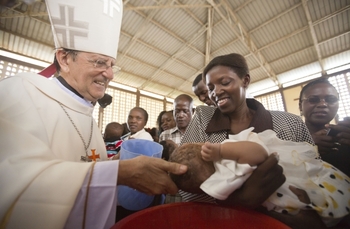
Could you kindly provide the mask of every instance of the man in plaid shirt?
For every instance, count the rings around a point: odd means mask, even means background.
[[[185,132],[185,131],[191,120],[193,113],[193,98],[186,94],[181,94],[175,98],[173,105],[174,109],[174,113],[173,113],[176,124],[176,127],[173,128],[162,132],[159,138],[159,141],[167,140],[171,140],[173,141],[178,145],[179,145],[182,137]]]
[[[186,94],[181,94],[175,98],[173,105],[174,109],[174,113],[173,113],[176,124],[176,127],[166,130],[162,132],[159,138],[159,141],[170,140],[174,142],[178,145],[180,144],[182,136],[184,135],[186,129],[190,122],[192,118],[193,112],[193,98]],[[177,193],[176,195],[166,195],[165,203],[183,202],[181,196]]]

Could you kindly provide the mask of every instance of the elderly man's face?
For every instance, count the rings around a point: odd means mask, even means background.
[[[93,53],[81,52],[77,52],[77,56],[61,53],[61,54],[65,56],[61,65],[61,75],[67,82],[71,86],[80,94],[86,99],[94,102],[103,97],[106,89],[109,83],[113,78],[113,72],[112,67],[115,63],[115,59],[113,58],[98,54]]]
[[[192,108],[191,103],[187,100],[183,99],[179,99],[179,100],[174,102],[174,112],[175,120],[177,127],[181,130],[185,130],[189,124],[191,120],[192,116]]]

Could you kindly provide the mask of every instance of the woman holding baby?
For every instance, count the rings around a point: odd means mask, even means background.
[[[239,54],[233,53],[227,55],[219,56],[210,61],[203,71],[203,80],[207,87],[210,99],[213,101],[216,107],[202,106],[198,106],[182,140],[180,144],[194,142],[205,142],[220,143],[228,138],[228,134],[237,134],[250,127],[254,127],[254,132],[258,133],[271,128],[276,134],[279,139],[297,142],[306,142],[314,144],[311,136],[306,126],[300,117],[289,113],[278,111],[269,111],[264,108],[262,104],[253,99],[246,99],[246,91],[250,82],[250,78],[248,66],[244,57]],[[229,198],[223,201],[217,201],[205,194],[195,194],[180,192],[184,201],[191,201],[216,202],[226,205],[238,205],[250,208],[259,208],[262,203],[278,188],[285,182],[285,177],[283,174],[283,169],[278,164],[278,159],[273,153],[264,162],[259,165],[241,187],[229,196]],[[325,226],[315,211],[301,211],[296,215],[287,215],[265,211],[265,213],[277,219],[294,228],[311,228],[309,227],[325,228]],[[293,189],[297,196],[305,196],[305,191]]]

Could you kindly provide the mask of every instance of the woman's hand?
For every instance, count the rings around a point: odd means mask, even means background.
[[[278,163],[278,159],[277,155],[273,153],[262,163],[257,167],[251,175],[244,183],[241,188],[233,192],[226,200],[222,201],[216,201],[220,204],[225,205],[239,205],[245,207],[251,208],[255,208],[259,206],[275,191],[284,183],[286,179],[283,173],[283,169]]]
[[[337,125],[329,124],[325,126],[332,129],[333,129],[339,132],[334,138],[333,140],[338,143],[341,144],[349,145],[350,147],[350,117],[346,117],[343,121],[339,121]]]
[[[320,155],[332,152],[333,151],[337,151],[336,145],[334,143],[333,137],[325,135],[327,134],[327,130],[326,128],[321,130],[311,135],[314,141],[318,148]]]

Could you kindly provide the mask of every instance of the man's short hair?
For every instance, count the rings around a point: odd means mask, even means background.
[[[202,81],[203,76],[202,73],[198,75],[197,75],[195,79],[192,84],[192,88],[193,87],[197,86],[200,81]]]
[[[181,94],[177,96],[174,100],[174,104],[178,102],[180,100],[184,100],[189,102],[191,107],[193,106],[193,98],[190,96],[186,94]]]

